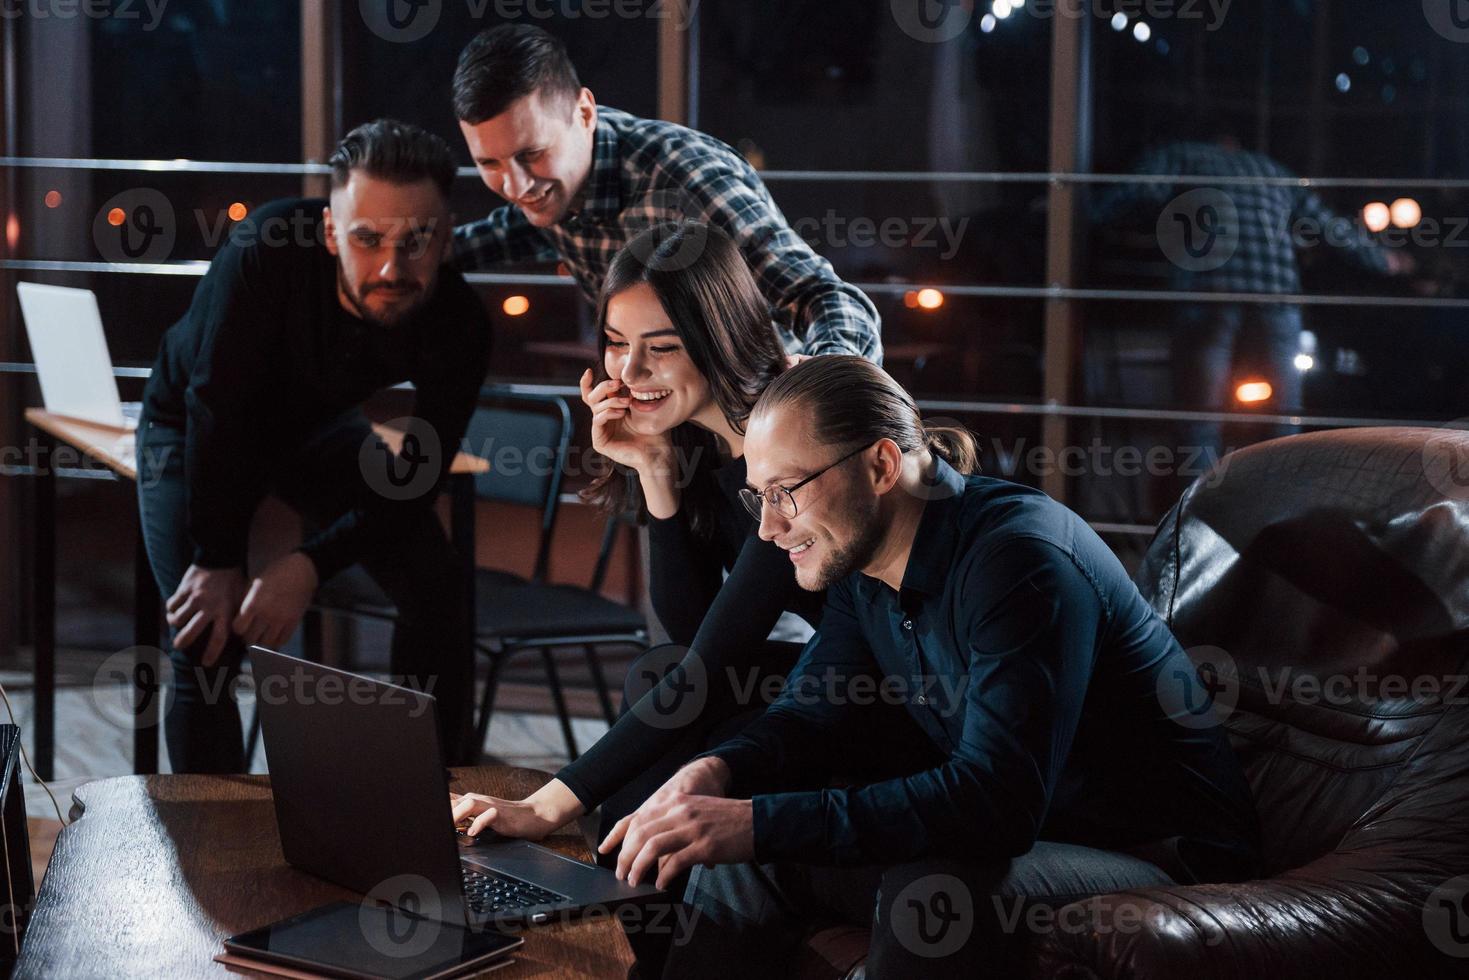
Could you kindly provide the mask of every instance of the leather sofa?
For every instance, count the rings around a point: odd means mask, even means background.
[[[1245,977],[1362,980],[1402,977],[1469,977],[1469,587],[1469,431],[1425,428],[1369,428],[1294,435],[1232,452],[1192,484],[1160,524],[1135,580],[1201,668],[1255,794],[1265,845],[1266,875],[1242,884],[1155,888],[1095,897],[1060,910],[1052,929],[1026,937],[1028,970],[1037,979],[1234,980]],[[845,926],[816,934],[803,952],[805,976],[861,976],[867,933]]]

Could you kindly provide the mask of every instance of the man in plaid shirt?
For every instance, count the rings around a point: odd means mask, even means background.
[[[1145,153],[1131,169],[1138,174],[1180,176],[1178,183],[1122,184],[1102,196],[1093,211],[1093,220],[1101,224],[1132,216],[1156,222],[1161,246],[1170,263],[1170,289],[1192,291],[1297,294],[1302,290],[1296,249],[1324,243],[1333,249],[1333,254],[1364,271],[1381,275],[1399,271],[1406,263],[1404,254],[1381,247],[1349,219],[1332,212],[1314,191],[1296,184],[1212,184],[1206,178],[1297,180],[1297,176],[1281,164],[1261,154],[1244,151],[1227,136],[1215,142],[1167,142]]]
[[[631,238],[656,223],[691,218],[707,221],[731,236],[750,265],[790,351],[806,354],[854,354],[881,361],[880,317],[868,296],[840,279],[830,265],[793,232],[753,168],[729,146],[698,131],[596,105],[589,90],[582,87],[561,42],[533,24],[506,24],[479,34],[462,53],[454,81],[454,108],[473,158],[487,186],[509,202],[478,221],[456,229],[455,262],[462,271],[527,261],[561,260],[594,304],[612,258]]]
[[[1356,221],[1334,214],[1311,189],[1281,181],[1298,179],[1286,167],[1263,155],[1242,150],[1231,137],[1221,137],[1214,142],[1167,142],[1145,153],[1132,168],[1138,174],[1179,176],[1178,182],[1120,184],[1098,197],[1090,215],[1096,225],[1139,223],[1153,229],[1168,264],[1168,288],[1176,291],[1299,295],[1302,289],[1297,251],[1324,244],[1332,255],[1368,273],[1382,275],[1411,271],[1413,261],[1406,253],[1379,245]],[[1179,302],[1173,320],[1175,403],[1187,409],[1220,411],[1228,407],[1235,384],[1249,377],[1269,381],[1273,394],[1262,407],[1275,414],[1301,411],[1302,377],[1293,360],[1300,351],[1303,312],[1297,303],[1249,302]],[[1184,445],[1218,451],[1222,426],[1203,421],[1185,426]],[[1296,431],[1294,426],[1246,427],[1249,441]],[[1275,183],[1211,183],[1209,178],[1272,179]]]

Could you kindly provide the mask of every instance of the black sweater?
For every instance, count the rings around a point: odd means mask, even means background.
[[[728,460],[709,474],[717,500],[712,541],[693,534],[686,507],[669,520],[649,519],[651,601],[672,642],[691,647],[702,663],[694,686],[705,699],[695,718],[677,712],[678,725],[652,712],[627,710],[608,734],[557,775],[590,811],[623,785],[666,754],[691,730],[706,728],[756,703],[739,698],[756,675],[767,637],[780,615],[788,609],[817,627],[825,599],[824,593],[804,591],[796,584],[793,565],[782,549],[758,538],[756,525],[737,497],[746,482],[746,467],[743,458]],[[687,668],[682,664],[646,698],[664,697],[689,681]]]
[[[408,380],[417,387],[413,416],[437,436],[440,450],[430,464],[441,469],[460,443],[487,369],[491,333],[482,303],[457,272],[442,268],[435,293],[410,320],[384,329],[345,312],[337,297],[337,260],[325,249],[322,223],[323,199],[282,200],[262,206],[233,229],[197,288],[187,313],[165,333],[145,394],[145,421],[184,431],[189,532],[196,547],[192,562],[206,568],[243,566],[249,520],[269,484],[271,462],[285,463],[313,432],[384,388]],[[364,487],[344,498],[345,514],[302,546],[324,579],[360,559],[365,540],[410,508],[429,506],[432,492],[399,502],[371,492]]]

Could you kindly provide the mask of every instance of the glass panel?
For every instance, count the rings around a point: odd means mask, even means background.
[[[392,116],[416,123],[450,140],[464,165],[470,164],[451,106],[451,84],[459,54],[477,32],[517,20],[538,25],[562,38],[584,84],[592,90],[599,103],[644,116],[656,115],[658,13],[677,9],[677,4],[622,0],[618,3],[550,2],[546,0],[491,3],[486,0],[420,5],[399,31],[363,19],[360,4],[344,4],[342,31],[344,79],[341,94],[345,129],[377,117]],[[486,190],[482,207],[489,208],[491,196]],[[523,11],[523,16],[500,16]]]
[[[291,162],[300,159],[300,17],[297,3],[260,3],[255,0],[168,0],[167,4],[145,3],[80,4],[81,8],[109,9],[113,14],[99,19],[80,17],[60,24],[75,35],[90,35],[90,57],[76,64],[77,70],[90,70],[92,145],[87,155],[100,157]],[[39,29],[41,20],[26,24],[27,29]]]
[[[1095,404],[1255,414],[1447,419],[1464,414],[1466,354],[1458,334],[1469,311],[1469,228],[1464,191],[1412,183],[1462,175],[1469,160],[1469,104],[1462,96],[1469,73],[1464,33],[1435,5],[1297,1],[1229,6],[1222,14],[1198,4],[1199,17],[1136,15],[1094,25],[1095,167],[1100,172],[1165,175],[1175,180],[1093,188],[1086,285],[1096,288],[1263,294],[1259,300],[1095,301],[1082,305],[1085,337],[1080,401]],[[1102,427],[1107,445],[1214,453],[1299,429],[1288,417],[1276,423],[1110,421]],[[1142,492],[1147,475],[1128,479],[1093,467],[1079,482],[1084,510],[1156,518],[1184,481],[1169,482],[1170,493]],[[1297,293],[1320,297],[1387,297],[1398,306],[1290,302]],[[1334,178],[1346,184],[1304,191],[1289,184],[1295,176]],[[1221,175],[1254,178],[1243,185],[1208,182]],[[1407,180],[1402,186],[1371,186],[1384,177]]]
[[[919,6],[880,2],[838,5],[810,0],[706,3],[700,9],[698,125],[739,149],[758,169],[774,171],[1044,171],[1047,167],[1050,25],[1044,17],[1013,16],[1002,22],[976,8],[944,5],[937,20],[921,21]],[[1040,393],[1041,305],[1033,300],[970,298],[944,293],[946,286],[1043,286],[1046,226],[1044,182],[844,180],[793,180],[776,174],[766,180],[792,227],[850,281],[879,285],[872,293],[883,316],[888,368],[920,396],[1036,398]]]

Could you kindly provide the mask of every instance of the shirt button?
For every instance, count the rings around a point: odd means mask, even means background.
[[[912,630],[913,626],[911,619],[904,619],[901,624],[902,628],[906,630]]]

